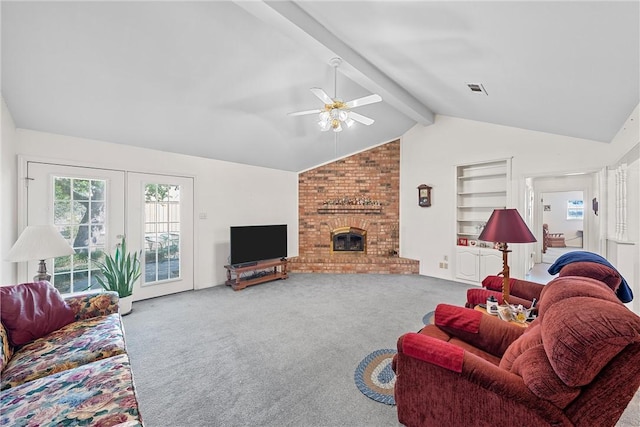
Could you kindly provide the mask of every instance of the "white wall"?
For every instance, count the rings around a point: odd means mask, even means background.
[[[5,103],[4,99],[0,98],[1,129],[0,136],[0,225],[0,284],[14,283],[17,269],[15,264],[3,260],[17,238],[17,185],[16,139],[16,131],[13,119]]]
[[[111,168],[120,170],[194,177],[195,287],[202,288],[224,283],[226,276],[224,265],[228,263],[229,247],[229,226],[280,223],[288,223],[289,237],[289,256],[296,256],[298,252],[297,191],[297,173],[289,172],[158,151],[122,145],[28,130],[18,129],[16,133],[16,150],[19,155],[66,164]],[[199,219],[199,213],[207,213],[207,219]],[[212,140],[212,144],[225,142]],[[14,221],[13,228],[18,228]]]
[[[455,274],[455,165],[513,157],[512,166],[511,206],[519,209],[523,217],[528,217],[524,211],[525,177],[552,175],[569,172],[588,171],[597,171],[616,160],[634,145],[627,140],[614,141],[610,144],[443,116],[437,116],[434,124],[427,127],[418,124],[404,135],[401,142],[401,235],[400,256],[420,260],[420,274],[454,280]],[[513,277],[524,277],[527,245],[509,245],[514,252],[510,257],[511,268]],[[433,205],[429,208],[418,208],[416,197],[416,186],[421,183],[427,183],[432,186]],[[446,256],[450,261],[448,269],[439,269],[439,263]]]
[[[622,154],[617,156],[616,161],[608,163],[608,194],[605,200],[608,208],[607,223],[608,251],[608,258],[619,270],[631,287],[634,294],[634,299],[628,306],[635,312],[640,314],[640,220],[640,159],[640,104],[625,122],[623,126],[613,140],[615,144],[628,147]],[[628,225],[625,242],[618,241],[615,234],[616,208],[615,183],[613,171],[622,164],[627,164],[626,203]]]

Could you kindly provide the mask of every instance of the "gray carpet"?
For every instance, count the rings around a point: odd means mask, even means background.
[[[363,357],[379,348],[395,348],[397,339],[403,333],[421,329],[423,316],[441,302],[460,305],[465,301],[467,285],[422,276],[378,275],[292,274],[289,279],[256,285],[237,292],[225,285],[134,303],[132,313],[124,318],[128,349],[132,362],[142,415],[147,427],[252,426],[398,426],[395,407],[375,402],[358,391],[353,379],[354,370]],[[640,426],[638,415],[628,409],[618,426]],[[637,395],[631,405],[637,407],[640,400]]]

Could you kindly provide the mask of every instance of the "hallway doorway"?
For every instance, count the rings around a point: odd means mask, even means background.
[[[547,283],[554,277],[547,272],[548,268],[562,255],[567,252],[584,250],[598,253],[597,245],[600,227],[600,219],[591,209],[587,209],[587,201],[592,199],[598,192],[598,178],[597,173],[585,173],[560,176],[539,177],[526,179],[528,183],[532,230],[538,241],[530,255],[529,268],[525,275],[525,279],[539,283]]]
[[[542,204],[543,241],[541,262],[545,264],[553,264],[558,257],[564,253],[574,250],[582,250],[584,238],[584,191],[567,191],[545,192],[541,194]]]

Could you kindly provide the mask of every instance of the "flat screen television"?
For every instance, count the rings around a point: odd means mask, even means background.
[[[265,225],[243,226],[234,226],[230,227],[230,265],[248,265],[262,261],[287,257],[287,224],[282,225]]]

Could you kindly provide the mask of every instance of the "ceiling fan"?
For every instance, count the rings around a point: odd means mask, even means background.
[[[324,108],[289,113],[290,116],[297,116],[313,114],[319,114],[319,119],[318,123],[322,131],[327,131],[331,129],[335,132],[341,132],[343,129],[343,124],[350,128],[356,121],[365,125],[370,125],[374,123],[374,119],[362,115],[351,111],[354,108],[383,101],[379,94],[373,94],[346,102],[343,101],[337,97],[337,69],[342,61],[340,58],[334,58],[329,62],[334,68],[334,96],[332,99],[322,88],[311,88],[310,91],[324,103]]]

